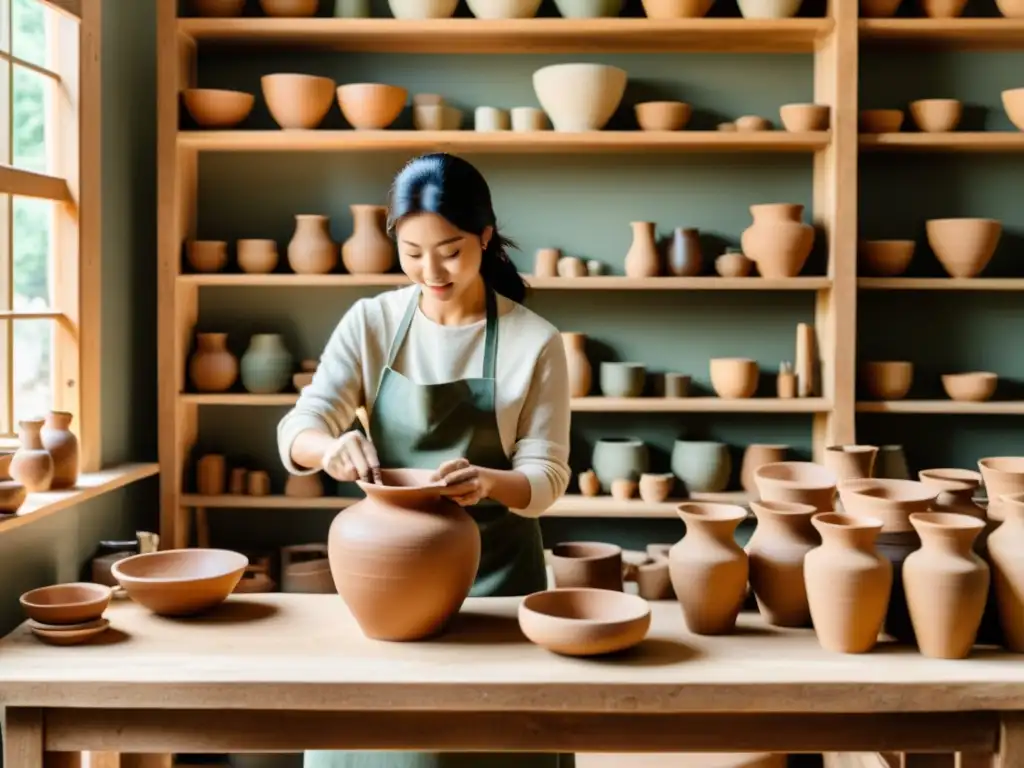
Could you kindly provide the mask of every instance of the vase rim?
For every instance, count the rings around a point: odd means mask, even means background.
[[[880,533],[884,523],[877,518],[858,515],[857,516],[836,512],[821,512],[811,518],[816,527],[823,527],[829,530],[873,530]]]
[[[551,556],[568,560],[584,562],[600,560],[616,556],[621,556],[622,550],[620,546],[611,543],[591,541],[571,541],[554,544],[551,549]],[[573,554],[564,550],[576,549],[580,554]]]
[[[1000,474],[1017,475],[1024,474],[1024,457],[1004,456],[997,456],[983,458],[978,460],[979,467],[983,473],[986,471]]]
[[[919,481],[885,478],[859,478],[841,481],[838,487],[841,494],[851,494],[858,497],[875,499],[880,501],[901,503],[916,502],[933,502],[938,494],[938,489]]]
[[[957,513],[928,511],[911,513],[908,518],[919,534],[923,531],[931,531],[939,533],[947,531],[952,532],[980,532],[986,525],[985,521],[973,516]]]
[[[817,512],[817,508],[813,505],[796,502],[765,500],[764,499],[757,501],[750,501],[750,505],[755,514],[761,509],[771,514],[781,517],[810,517]]]
[[[739,522],[747,518],[747,510],[739,505],[720,502],[682,502],[676,506],[677,512],[684,520],[688,519],[712,522]]]
[[[767,481],[778,486],[811,490],[833,488],[838,485],[838,477],[832,470],[815,462],[803,461],[785,461],[763,464],[755,470],[755,478]],[[784,475],[792,470],[789,476]]]
[[[383,484],[378,484],[357,479],[357,484],[368,496],[392,498],[408,498],[425,494],[435,497],[440,497],[440,489],[446,487],[444,483],[431,480],[432,470],[412,468],[381,469],[380,473]]]
[[[863,444],[838,444],[834,445],[826,446],[826,451],[840,453],[846,453],[851,454],[876,452],[879,450],[878,446]]]

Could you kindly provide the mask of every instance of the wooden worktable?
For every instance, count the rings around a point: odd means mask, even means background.
[[[448,634],[432,642],[397,644],[365,640],[338,596],[276,595],[236,596],[207,617],[182,620],[162,619],[127,601],[114,601],[107,613],[113,629],[92,645],[64,648],[42,645],[22,626],[0,643],[0,705],[7,706],[6,768],[40,768],[43,751],[185,752],[298,751],[304,748],[596,751],[604,752],[685,751],[901,751],[921,753],[996,753],[1004,767],[1024,768],[1024,656],[982,650],[966,661],[924,659],[915,649],[882,645],[870,655],[846,656],[822,651],[810,630],[781,630],[764,626],[755,614],[743,614],[736,635],[712,638],[687,634],[676,603],[654,603],[651,633],[643,645],[615,659],[571,659],[550,654],[523,639],[516,620],[517,599],[470,599]]]

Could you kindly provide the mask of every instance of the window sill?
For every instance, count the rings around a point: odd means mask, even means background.
[[[80,475],[77,487],[68,490],[52,491],[29,494],[26,500],[14,515],[0,515],[0,535],[45,518],[52,514],[99,497],[128,485],[150,477],[156,476],[159,472],[159,466],[156,462],[119,465],[95,472]]]

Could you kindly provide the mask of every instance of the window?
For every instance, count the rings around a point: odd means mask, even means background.
[[[0,0],[0,444],[16,443],[19,420],[42,417],[50,409],[70,411],[81,445],[83,471],[98,469],[99,425],[99,109],[99,0]]]

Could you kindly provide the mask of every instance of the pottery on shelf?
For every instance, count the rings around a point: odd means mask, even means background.
[[[675,481],[675,476],[671,473],[643,473],[640,478],[638,485],[639,494],[642,500],[647,503],[662,503],[671,495]]]
[[[735,249],[727,248],[725,252],[716,258],[715,263],[715,270],[722,277],[732,278],[739,277],[747,277],[750,273],[754,263],[741,252]]]
[[[408,91],[403,87],[380,83],[349,83],[337,87],[336,92],[337,100],[342,114],[352,127],[357,130],[382,130],[387,128],[398,118],[405,106],[408,98]]]
[[[739,117],[735,121],[735,130],[741,132],[751,132],[768,131],[772,130],[772,125],[767,119],[756,115],[747,115]]]
[[[705,16],[713,4],[713,0],[641,0],[646,17],[654,19],[698,18]]]
[[[226,241],[216,241],[194,240],[186,243],[186,258],[189,265],[195,272],[204,273],[214,273],[223,270],[227,264],[228,258]]]
[[[535,252],[534,276],[539,277],[558,277],[558,264],[562,255],[560,250],[556,248],[540,248]]]
[[[371,4],[370,0],[335,0],[333,15],[337,18],[367,18],[371,16]]]
[[[195,469],[196,481],[196,489],[198,494],[204,496],[212,496],[224,494],[226,486],[226,457],[222,454],[205,454],[197,460]]]
[[[240,581],[249,561],[245,555],[230,550],[201,548],[185,548],[165,550],[134,555],[118,561],[111,566],[111,573],[131,599],[156,614],[166,616],[185,616],[194,615],[218,606],[228,597]]]
[[[918,3],[925,17],[940,19],[950,19],[959,17],[962,15],[967,4],[967,0],[919,0]]]
[[[381,471],[383,484],[357,482],[367,497],[339,513],[331,524],[328,537],[330,567],[336,588],[367,638],[400,641],[419,640],[439,633],[459,609],[473,585],[480,559],[481,547],[478,527],[466,511],[441,495],[441,485],[431,482],[430,470],[396,469]]]
[[[1008,650],[1015,653],[1024,653],[1024,496],[1017,494],[1002,496],[1003,522],[988,538],[987,547],[992,576],[992,586],[1003,635],[1003,643]]]
[[[820,544],[822,540],[810,520],[818,511],[811,505],[787,502],[751,501],[750,506],[757,519],[757,526],[746,547],[749,560],[749,580],[761,614],[769,624],[787,627],[803,627],[811,624],[804,577],[804,556]]]
[[[904,398],[909,392],[913,382],[913,363],[906,361],[870,361],[860,364],[860,378],[867,395],[872,398],[880,400],[899,400]]]
[[[1004,110],[1012,124],[1020,130],[1024,131],[1024,87],[1005,90],[1001,92],[1001,99]],[[1017,17],[1024,17],[1024,6],[1023,4]],[[1010,0],[1004,0],[1008,5]]]
[[[331,237],[329,227],[329,220],[327,216],[314,214],[297,214],[294,219],[296,223],[294,233],[287,247],[287,257],[290,268],[297,274],[326,274],[334,270],[338,260],[338,247]]]
[[[613,66],[591,63],[566,63],[546,66],[533,73],[533,85],[538,102],[551,119],[555,132],[583,132],[603,129],[618,107],[624,94],[628,75],[625,70]]]
[[[998,375],[993,372],[965,372],[954,374],[945,374],[940,377],[943,388],[948,396],[954,401],[973,402],[982,402],[991,399],[995,393],[998,382]]]
[[[896,109],[866,109],[859,112],[859,132],[864,133],[874,134],[881,133],[892,133],[899,132],[904,120],[904,114],[902,110]]]
[[[621,591],[623,587],[622,574],[623,570],[622,549],[617,545],[598,542],[567,542],[553,545],[548,561],[552,569],[556,587],[561,588],[594,588]]]
[[[1024,18],[1024,0],[996,0],[996,4],[997,8],[1004,18]]]
[[[610,493],[612,481],[620,478],[638,480],[641,475],[648,471],[649,461],[649,452],[647,446],[640,440],[633,438],[601,438],[595,444],[591,461],[592,467],[600,482],[602,490],[606,493]]]
[[[194,0],[195,9],[198,16],[205,17],[234,17],[242,15],[245,6],[246,0]]]
[[[511,130],[515,132],[529,132],[544,131],[549,129],[549,124],[547,116],[542,109],[534,107],[521,106],[514,107],[509,111],[510,117]]]
[[[972,499],[980,486],[982,478],[980,473],[974,470],[954,468],[936,468],[918,471],[919,481],[927,487],[937,491],[938,495],[930,507],[931,511],[961,514],[976,517],[983,520],[987,517],[983,511]]]
[[[987,516],[994,521],[1004,521],[1004,509],[1003,496],[1024,493],[1024,457],[988,457],[979,459],[978,464],[982,476],[988,499]]]
[[[813,516],[812,523],[822,538],[822,545],[807,553],[804,560],[805,584],[813,627],[820,644],[825,649],[841,653],[866,653],[875,646],[885,617],[893,582],[893,565],[877,551],[876,542],[881,526],[881,521],[835,513],[824,513]]]
[[[11,460],[9,470],[11,478],[24,486],[28,493],[35,493],[49,490],[54,476],[54,460],[43,444],[41,433],[44,423],[44,419],[27,419],[19,421],[19,446]]]
[[[238,362],[234,355],[227,349],[227,333],[197,333],[196,338],[196,349],[189,360],[189,374],[192,384],[198,392],[225,392],[233,386],[238,376]]]
[[[601,490],[601,485],[594,470],[587,470],[578,474],[578,484],[581,495],[588,497],[593,497],[598,495]]]
[[[353,204],[349,206],[353,217],[354,227],[352,235],[346,240],[341,249],[342,261],[346,270],[351,274],[383,274],[392,269],[396,260],[394,244],[385,231],[387,207],[376,205]]]
[[[793,277],[800,274],[814,246],[814,227],[801,222],[803,206],[799,204],[775,203],[749,206],[754,223],[741,234],[741,245],[743,253],[757,265],[760,275],[765,278],[774,279]]]
[[[728,634],[734,630],[737,617],[746,597],[749,568],[747,553],[735,542],[735,532],[740,522],[746,518],[746,509],[731,504],[685,502],[678,506],[678,511],[686,526],[686,532],[682,539],[671,548],[669,555],[670,576],[676,596],[680,603],[687,628],[695,634],[706,635]]]
[[[615,17],[620,14],[625,0],[554,0],[557,9],[563,18],[590,18]]]
[[[882,277],[895,277],[904,274],[912,261],[916,246],[915,240],[861,240],[858,245],[858,260],[861,270],[864,274]]]
[[[655,277],[661,274],[661,260],[656,239],[654,222],[633,221],[630,225],[632,229],[632,241],[624,261],[624,269],[627,277],[636,278],[644,278]]]
[[[260,9],[268,16],[273,17],[309,17],[316,14],[320,0],[259,0]]]
[[[564,256],[559,259],[556,269],[558,277],[573,278],[585,277],[588,273],[585,265],[580,257],[570,256]]]
[[[758,492],[754,474],[758,468],[766,464],[776,463],[785,461],[790,446],[782,444],[758,444],[754,443],[747,446],[744,452],[741,465],[740,482],[744,491],[756,498]]]
[[[870,445],[847,444],[826,446],[822,464],[832,470],[839,481],[868,478],[872,478],[875,463],[878,453],[878,447]]]
[[[886,18],[894,16],[902,0],[860,0],[859,7],[859,16],[865,18]]]
[[[670,398],[680,398],[689,396],[689,391],[691,378],[689,375],[669,372],[664,374],[663,379],[663,396]]]
[[[717,396],[724,399],[743,399],[753,397],[756,392],[759,380],[759,367],[757,361],[747,358],[715,358],[710,360],[710,377],[712,386]]]
[[[793,399],[797,397],[798,393],[798,378],[793,369],[792,363],[786,361],[781,363],[776,378],[776,396],[780,399]]]
[[[801,503],[814,506],[820,513],[833,510],[837,481],[835,473],[827,467],[812,462],[796,461],[785,461],[761,465],[755,471],[754,476],[760,498],[764,501],[775,502]]]
[[[646,600],[636,595],[597,589],[554,589],[531,594],[522,599],[518,611],[518,621],[522,632],[530,641],[552,652],[572,656],[602,655],[625,650],[642,642],[648,633],[651,620],[650,607]]]
[[[236,244],[236,257],[240,270],[245,273],[256,274],[265,274],[273,272],[279,262],[279,255],[276,241],[268,239],[239,239]]]
[[[807,132],[828,130],[830,123],[830,106],[820,104],[788,104],[780,107],[780,119],[785,129],[790,132]]]
[[[638,490],[638,482],[633,480],[620,478],[612,481],[611,488],[611,495],[615,500],[622,501],[626,501],[632,499]]]
[[[699,236],[699,231],[695,228],[675,228],[668,244],[666,259],[667,270],[670,275],[680,277],[689,277],[701,275],[703,269],[703,260]]]
[[[640,397],[643,393],[646,379],[646,368],[643,364],[624,362],[609,362],[605,361],[600,364],[599,375],[601,394],[607,397],[622,398]]]
[[[998,220],[981,218],[948,218],[927,220],[925,224],[927,240],[940,264],[952,278],[972,278],[977,276],[985,269],[995,252],[1002,233],[1002,225]]]
[[[27,490],[24,485],[16,481],[10,480],[2,480],[0,483],[0,516],[15,514],[27,498]]]
[[[256,470],[247,472],[246,480],[247,482],[247,493],[251,496],[266,496],[270,495],[271,487],[269,475],[266,471],[260,470]]]
[[[202,128],[213,129],[226,129],[236,127],[246,119],[252,111],[255,101],[254,95],[246,92],[220,89],[205,89],[191,88],[182,90],[182,98],[186,109],[195,122]]]
[[[914,101],[909,104],[909,112],[914,122],[921,131],[926,133],[954,131],[959,124],[963,113],[963,103],[954,99],[923,99]]]
[[[671,468],[675,476],[684,483],[688,493],[715,493],[724,491],[728,485],[732,469],[732,462],[728,447],[724,442],[675,440],[671,455]]]
[[[73,417],[69,411],[50,411],[40,431],[42,446],[50,455],[53,461],[53,474],[50,488],[54,490],[74,488],[77,483],[79,472],[79,444],[77,436],[70,429]]]
[[[281,547],[281,591],[285,593],[332,594],[335,590],[331,573],[327,545],[318,543]]]
[[[690,104],[679,101],[651,101],[638,103],[634,107],[635,117],[640,128],[645,131],[678,131],[684,129],[692,116],[692,108]],[[699,3],[705,0],[684,0],[690,3]]]
[[[541,4],[541,0],[467,0],[467,4],[471,13],[477,18],[490,19],[521,19],[535,17]]]
[[[774,19],[793,18],[798,12],[803,0],[738,0],[739,9],[742,16],[748,19]]]
[[[389,7],[393,16],[397,19],[421,20],[439,18],[448,18],[452,16],[457,8],[459,0],[388,0]]]
[[[303,74],[285,73],[264,75],[261,79],[262,90],[267,107],[272,117],[282,129],[293,130],[311,130],[317,128],[323,121],[331,107],[335,96],[335,81],[330,78]]]
[[[568,367],[570,388],[570,397],[576,398],[588,396],[592,385],[592,367],[585,350],[586,338],[585,334],[574,332],[562,332],[561,336],[566,355]]]
[[[282,391],[289,385],[294,365],[294,360],[288,351],[280,334],[272,333],[253,334],[250,340],[249,345],[240,362],[241,383],[248,392],[255,394],[274,394]]]

